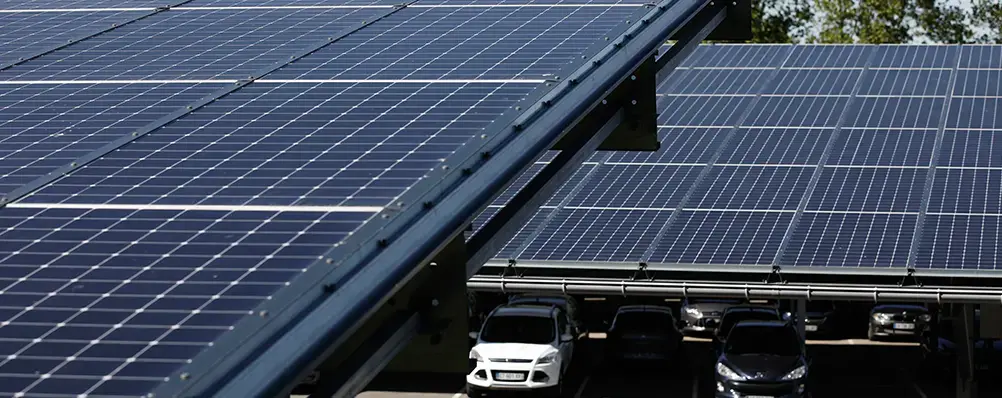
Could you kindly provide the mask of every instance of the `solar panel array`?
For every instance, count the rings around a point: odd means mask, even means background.
[[[0,73],[0,195],[14,195],[15,201],[0,209],[0,396],[139,396],[148,393],[331,248],[344,239],[502,113],[569,63],[581,62],[581,52],[648,8],[640,1],[558,2],[421,0],[399,10],[389,1],[259,0],[193,0],[159,12],[160,1],[0,1],[0,64],[14,64]],[[59,178],[51,174],[86,157],[97,159]],[[28,183],[42,186],[28,196],[18,197]]]
[[[501,265],[512,259],[542,264],[604,267],[601,263],[625,263],[691,269],[740,266],[833,267],[863,271],[882,268],[906,269],[995,270],[1002,259],[1002,183],[1002,103],[1002,46],[736,45],[704,45],[658,89],[662,148],[656,153],[597,153],[591,160],[589,173],[579,173],[562,191],[573,196],[553,198],[531,223],[495,257]]]

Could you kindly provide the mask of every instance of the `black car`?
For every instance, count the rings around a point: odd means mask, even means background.
[[[777,308],[769,306],[749,305],[741,305],[727,308],[721,317],[720,323],[714,335],[714,342],[717,354],[719,354],[732,328],[738,323],[742,321],[756,320],[767,321],[778,321],[782,320],[781,316]]]
[[[766,396],[779,398],[808,397],[807,384],[809,365],[805,344],[793,326],[788,321],[741,321],[734,326],[728,336],[715,366],[716,398],[742,398],[760,396]]]
[[[868,330],[868,338],[872,340],[882,337],[903,336],[921,338],[930,328],[932,317],[926,306],[910,304],[886,304],[875,306],[871,311]]]
[[[830,301],[812,301],[806,301],[806,306],[805,333],[816,336],[827,337],[834,337],[838,332],[836,318],[836,305]],[[784,319],[796,320],[796,312],[792,311],[788,311],[783,314]]]
[[[662,306],[638,305],[629,305],[620,307],[607,333],[606,342],[607,351],[606,356],[609,360],[617,362],[625,360],[652,360],[667,363],[677,357],[684,337],[677,327],[677,322],[670,308]]]

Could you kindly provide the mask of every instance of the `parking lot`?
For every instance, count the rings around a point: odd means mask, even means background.
[[[953,377],[924,360],[924,349],[917,344],[904,342],[873,342],[863,339],[809,341],[808,348],[812,361],[812,395],[817,398],[838,397],[910,397],[921,398],[953,396]],[[579,398],[686,397],[712,397],[714,388],[713,375],[713,358],[709,340],[687,337],[684,345],[686,360],[671,368],[650,367],[640,364],[627,368],[608,368],[600,355],[604,339],[602,334],[592,334],[591,338],[582,341],[580,352],[569,380],[568,397]],[[428,377],[418,377],[413,380],[383,379],[373,383],[370,390],[358,396],[368,398],[398,398],[411,397],[434,398],[465,397],[463,391],[464,381],[456,379],[438,380]]]

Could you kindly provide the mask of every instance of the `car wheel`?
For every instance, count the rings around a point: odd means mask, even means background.
[[[872,328],[868,328],[867,333],[868,340],[875,341],[876,339],[876,337]]]

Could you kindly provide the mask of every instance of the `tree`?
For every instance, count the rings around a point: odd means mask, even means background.
[[[927,39],[937,43],[949,43],[954,44],[971,42],[972,34],[965,10],[959,7],[946,4],[944,0],[916,0],[916,6],[913,12],[917,25]]]
[[[806,29],[813,18],[810,0],[790,0],[786,1],[768,0],[752,0],[752,18],[753,42],[764,43],[785,43],[798,41],[805,36]]]
[[[974,25],[980,28],[979,33],[975,38],[976,42],[987,43],[1002,43],[1002,4],[996,0],[975,0],[972,6],[971,19]]]
[[[820,33],[812,41],[824,43],[901,43],[910,41],[912,37],[907,21],[908,16],[913,14],[914,4],[911,0],[817,0],[815,4],[822,19]]]

